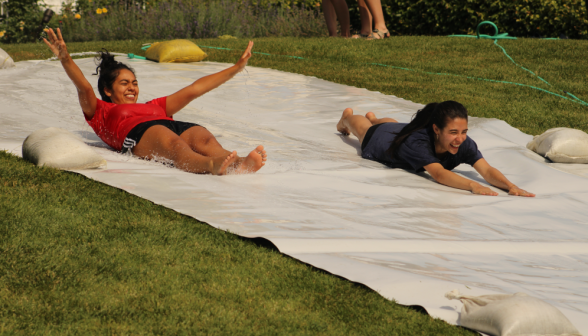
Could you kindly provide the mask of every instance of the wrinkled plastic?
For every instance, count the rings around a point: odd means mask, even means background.
[[[152,44],[150,48],[146,50],[146,57],[147,59],[162,63],[181,63],[198,62],[202,60],[207,56],[205,52],[200,49],[196,44],[188,40],[179,39],[163,42],[156,42]]]
[[[173,117],[177,120],[199,123],[212,132],[224,147],[244,155],[261,143],[267,148],[268,162],[257,174],[220,177],[190,174],[163,165],[118,154],[105,147],[85,121],[77,99],[76,91],[58,62],[18,62],[17,68],[0,74],[0,82],[9,84],[0,91],[0,147],[18,152],[23,139],[34,130],[51,126],[60,127],[82,135],[108,162],[108,169],[78,172],[241,236],[267,238],[282,252],[309,264],[371,287],[385,297],[406,304],[422,305],[434,316],[457,324],[462,303],[445,299],[444,293],[455,288],[471,296],[523,292],[554,305],[584,334],[588,333],[588,172],[585,165],[553,164],[524,146],[533,138],[499,120],[470,118],[468,134],[474,139],[485,158],[517,185],[537,194],[536,198],[514,197],[494,188],[500,196],[480,196],[438,184],[425,174],[417,175],[362,159],[359,155],[359,142],[353,137],[340,136],[335,126],[344,108],[352,107],[358,115],[373,110],[378,117],[392,117],[406,123],[421,105],[399,98],[300,75],[267,69],[248,67],[227,83],[195,100]],[[229,64],[203,62],[188,64],[166,64],[120,58],[135,68],[140,85],[140,102],[171,94],[200,78],[227,68]],[[78,63],[91,84],[96,88],[95,66],[92,59],[77,59]],[[478,173],[466,164],[454,169],[458,174],[484,183]]]

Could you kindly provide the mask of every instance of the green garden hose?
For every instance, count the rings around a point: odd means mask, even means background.
[[[520,83],[505,81],[495,80],[484,78],[446,73],[438,73],[412,69],[377,63],[365,63],[365,65],[387,67],[399,70],[410,71],[433,75],[450,76],[497,83],[526,87],[540,91],[586,106],[588,106],[588,104],[569,92],[560,90],[562,92],[569,96],[569,97],[534,86]],[[505,49],[494,40],[495,44],[502,49],[504,53],[514,64],[531,73],[550,86],[552,85],[535,74],[535,73],[519,65],[507,54]],[[275,55],[266,53],[254,52],[255,53],[268,56],[281,57],[293,58],[301,60],[307,60],[306,58],[288,55]],[[198,45],[200,48],[204,48],[231,51],[234,49],[219,47]]]
[[[497,83],[526,87],[537,90],[580,104],[584,106],[588,106],[588,104],[571,93],[561,90],[557,90],[566,95],[560,94],[534,86],[520,83],[505,81],[447,73],[438,73],[412,69],[377,63],[365,63],[365,65],[387,67],[400,70],[417,72],[432,75],[450,76]],[[507,39],[516,40],[516,37],[508,36],[508,33],[499,33],[498,28],[492,21],[484,21],[479,23],[476,29],[476,35],[448,35],[451,37],[471,37],[481,39],[493,39],[495,45],[499,47],[507,58],[518,67],[530,73],[549,86],[553,87],[550,83],[536,74],[532,71],[516,63],[512,57],[506,52],[505,48],[499,45],[497,40],[502,39]],[[480,30],[483,25],[488,25],[494,28],[494,35],[490,35],[480,34]],[[254,54],[258,54],[266,56],[275,56],[291,58],[302,60],[307,60],[306,58],[288,55],[275,55],[267,53],[257,52],[253,52]],[[220,50],[232,51],[232,49],[220,47],[208,46],[199,46],[200,48],[204,48]],[[145,45],[140,49],[144,50],[148,49],[151,45]],[[136,58],[141,57],[139,56],[132,55]],[[132,58],[131,53],[128,57]],[[556,39],[554,38],[546,38],[549,39]]]
[[[448,36],[453,37],[466,37],[482,39],[517,39],[516,37],[508,36],[508,33],[503,33],[499,34],[498,29],[498,28],[493,22],[489,21],[484,21],[479,23],[476,29],[476,35],[458,35],[454,34]],[[480,28],[485,25],[489,25],[493,27],[494,29],[494,35],[490,35],[480,34]]]

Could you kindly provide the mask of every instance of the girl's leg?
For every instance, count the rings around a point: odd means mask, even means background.
[[[218,142],[212,133],[211,133],[205,128],[201,126],[195,126],[190,128],[183,132],[180,136],[190,147],[194,151],[204,156],[213,157],[225,155],[232,153],[224,148]]]
[[[205,128],[200,126],[196,126],[190,128],[182,133],[180,136],[189,146],[193,151],[207,157],[213,157],[226,156],[232,153],[223,148],[213,135]],[[242,158],[237,156],[237,158],[231,166],[230,173],[253,173],[260,169],[265,163],[268,158],[263,146],[259,146],[249,153],[247,157]]]
[[[381,0],[365,0],[371,14],[372,14],[374,23],[374,28],[384,33],[388,32],[385,22],[381,2]],[[376,35],[378,34],[373,34]]]
[[[337,130],[345,135],[352,134],[356,136],[361,144],[367,130],[373,125],[366,117],[359,115],[353,115],[353,111],[350,107],[344,110],[341,118],[337,125]]]
[[[213,157],[204,156],[193,151],[187,143],[180,137],[166,127],[160,125],[156,125],[151,127],[145,132],[137,145],[132,150],[133,154],[143,158],[150,159],[163,158],[172,161],[177,168],[194,173],[209,173],[217,175],[221,175],[226,174],[227,168],[237,160],[236,152],[234,152]]]
[[[336,18],[337,20],[335,9],[331,0],[323,0],[322,3],[322,8],[324,15],[327,27],[329,32],[329,36],[334,37],[338,36],[337,35],[337,25]]]
[[[378,119],[373,112],[368,112],[366,115],[366,117],[372,124],[373,125],[384,123],[392,122],[394,123],[398,123],[398,121],[392,118],[382,118]]]
[[[363,35],[370,35],[372,32],[372,16],[366,3],[365,0],[359,0],[358,2],[360,14],[361,22],[361,28],[360,33]]]

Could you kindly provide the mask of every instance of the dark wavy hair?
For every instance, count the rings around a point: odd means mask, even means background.
[[[114,59],[115,56],[110,54],[106,49],[102,49],[104,50],[98,52],[98,55],[94,58],[97,65],[96,72],[94,75],[99,75],[98,82],[98,89],[101,96],[102,100],[108,102],[112,102],[109,96],[108,97],[103,89],[107,88],[112,91],[112,86],[118,76],[121,69],[126,69],[130,71],[135,74],[134,70],[125,64]]]
[[[440,103],[430,103],[416,113],[413,117],[412,121],[401,130],[397,135],[387,151],[387,154],[393,157],[395,153],[403,142],[414,132],[424,129],[432,128],[432,125],[436,125],[441,130],[445,128],[448,121],[457,118],[468,119],[468,113],[466,108],[460,103],[453,101],[447,101]]]

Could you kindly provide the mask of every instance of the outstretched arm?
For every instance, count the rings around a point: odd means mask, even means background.
[[[508,190],[510,195],[530,197],[535,197],[535,194],[531,193],[519,188],[508,180],[499,170],[489,165],[485,159],[480,159],[473,166],[483,178],[491,184],[499,188],[504,190]]]
[[[254,42],[250,41],[247,48],[239,60],[234,66],[214,74],[200,78],[192,84],[167,97],[166,104],[166,112],[169,117],[178,112],[193,100],[218,87],[232,78],[246,66],[248,60],[252,55],[251,50]]]
[[[496,196],[499,194],[487,187],[483,186],[476,182],[458,175],[446,169],[439,163],[433,163],[423,167],[437,182],[445,185],[456,188],[470,191],[475,194]],[[499,171],[488,164],[485,159],[480,159],[473,166],[482,176],[487,181],[491,184],[501,189],[508,190],[511,195],[519,196],[534,197],[535,195],[519,188],[513,184]]]
[[[93,117],[96,109],[97,101],[94,91],[90,83],[88,82],[79,68],[72,59],[69,54],[59,28],[57,28],[57,34],[50,28],[45,32],[47,32],[49,40],[43,39],[46,44],[60,61],[68,76],[77,88],[79,101],[81,107],[84,113],[89,119]]]
[[[475,194],[496,196],[499,194],[487,187],[485,187],[476,182],[463,177],[458,175],[453,172],[446,169],[439,163],[433,163],[428,165],[424,166],[425,170],[438,182],[445,185],[459,189],[468,190]]]

